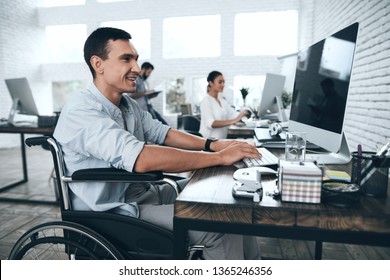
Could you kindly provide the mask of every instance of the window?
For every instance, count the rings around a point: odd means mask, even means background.
[[[192,78],[192,92],[190,96],[188,96],[187,101],[188,102],[192,104],[192,108],[193,114],[199,114],[200,112],[200,104],[204,97],[206,96],[207,92],[207,79],[204,77],[200,78]]]
[[[269,55],[283,55],[293,53],[297,51],[298,45],[297,39],[298,37],[298,13],[294,10],[290,10],[288,11],[267,12],[249,13],[241,13],[236,15],[235,19],[234,36],[234,51],[235,55],[240,56]]]
[[[46,26],[46,36],[50,54],[50,61],[56,63],[64,63],[83,62],[83,49],[84,43],[87,37],[87,29],[86,25],[82,24],[76,24],[72,25],[64,25]]]
[[[221,20],[219,15],[210,15],[206,16],[176,17],[163,19],[163,57],[168,59],[175,58],[204,57],[215,57],[220,56],[220,40],[221,36],[220,32],[221,26]]]
[[[132,0],[97,0],[97,2],[106,3],[117,2],[130,1],[134,1]]]
[[[51,7],[66,6],[85,5],[85,0],[39,0],[37,5],[40,7]]]
[[[181,112],[180,105],[186,103],[185,88],[185,79],[183,78],[175,78],[177,79],[172,79],[167,81],[166,86],[167,84],[167,90],[165,96],[165,107],[164,114],[166,115],[173,114],[177,114]]]
[[[151,59],[151,23],[149,19],[143,19],[141,20],[114,21],[104,22],[100,25],[103,27],[113,27],[122,29],[130,33],[132,37],[132,42],[136,49],[139,54],[139,60]]]
[[[261,96],[263,88],[265,81],[265,76],[264,75],[260,76],[234,76],[234,105],[240,107],[244,106],[242,96],[240,90],[242,87],[249,88],[249,93],[246,98],[246,106],[250,108],[253,107],[258,107],[260,104]]]
[[[54,81],[52,82],[53,104],[53,111],[56,112],[60,112],[68,99],[71,95],[72,94],[76,92],[86,88],[87,84],[87,81],[78,81],[74,80],[76,81],[57,81],[59,82]]]

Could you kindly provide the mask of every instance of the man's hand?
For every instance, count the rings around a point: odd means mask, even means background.
[[[254,158],[261,157],[261,155],[255,146],[249,144],[245,142],[239,141],[230,141],[231,144],[226,147],[218,152],[222,159],[222,164],[225,165],[231,165],[243,159],[244,158]],[[224,142],[226,141],[222,141],[220,142]]]
[[[243,141],[234,140],[228,139],[220,139],[220,140],[212,142],[211,141],[210,149],[213,151],[217,152],[222,150],[226,148],[234,143],[239,142],[239,143],[243,143]]]

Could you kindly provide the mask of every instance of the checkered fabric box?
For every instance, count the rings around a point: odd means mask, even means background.
[[[280,160],[279,165],[279,179],[278,186],[281,196],[282,201],[313,203],[320,203],[321,201],[322,170],[312,162],[305,162],[303,165],[298,162],[293,162]]]

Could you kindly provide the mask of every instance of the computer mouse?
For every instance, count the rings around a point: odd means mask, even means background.
[[[259,171],[262,175],[276,175],[277,173],[277,171],[271,168],[267,167],[248,167],[251,169],[255,169]]]

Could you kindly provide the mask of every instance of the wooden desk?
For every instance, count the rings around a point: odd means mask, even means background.
[[[4,126],[0,126],[0,133],[5,133],[20,134],[20,139],[22,162],[22,179],[16,181],[1,187],[0,188],[0,193],[10,189],[24,183],[28,181],[28,176],[26,155],[25,142],[24,144],[25,138],[25,134],[40,134],[48,136],[52,135],[54,131],[54,127],[26,127]],[[38,200],[31,200],[11,198],[0,197],[0,201],[15,202],[33,203],[56,204],[57,202],[44,201]]]
[[[175,248],[175,257],[181,259],[185,257],[186,242],[185,238],[187,230],[200,230],[214,232],[221,232],[291,239],[309,240],[316,241],[316,259],[321,259],[322,242],[361,244],[376,246],[390,246],[390,189],[387,198],[376,198],[361,196],[359,206],[348,208],[340,208],[323,204],[310,204],[281,202],[268,195],[276,188],[275,180],[263,181],[264,194],[261,203],[255,203],[247,199],[235,199],[232,195],[233,177],[234,167],[225,167],[219,166],[196,171],[192,179],[177,199],[175,203],[174,228]]]
[[[254,132],[254,127],[240,126],[235,125],[231,125],[228,130],[228,134],[227,138],[229,139],[242,138],[253,138]]]

